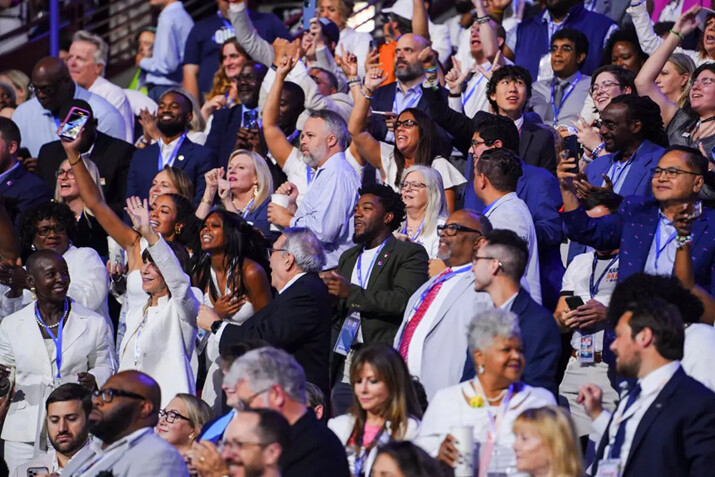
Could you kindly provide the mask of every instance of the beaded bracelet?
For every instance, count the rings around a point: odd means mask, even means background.
[[[361,87],[360,92],[363,96],[364,97],[368,100],[372,100],[373,98],[373,96],[370,96],[366,94],[365,93]]]
[[[491,19],[492,18],[488,16],[484,16],[482,17],[478,17],[476,20],[477,23],[480,24],[488,23]]]
[[[684,40],[684,36],[680,33],[675,31],[672,29],[670,29],[669,32],[679,37],[680,41],[682,41]]]
[[[350,88],[355,85],[361,85],[362,83],[361,79],[358,77],[350,79],[347,80],[347,84],[348,88]]]
[[[686,245],[688,245],[692,243],[693,242],[693,238],[692,234],[688,234],[690,235],[684,236],[677,235],[675,239],[676,244],[676,248],[679,249]]]
[[[603,142],[600,144],[592,150],[592,157],[595,158],[596,158],[605,147],[605,142]]]
[[[646,0],[641,0],[636,2],[630,3],[630,7],[636,7],[644,3],[646,3]]]
[[[430,74],[432,74],[437,72],[437,66],[430,66],[432,67],[425,68],[425,73]]]

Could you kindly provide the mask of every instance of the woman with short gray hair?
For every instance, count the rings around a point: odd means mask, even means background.
[[[477,373],[473,379],[441,390],[435,395],[425,413],[416,443],[437,459],[452,467],[463,457],[457,449],[456,438],[451,434],[455,428],[468,426],[474,440],[480,443],[480,456],[473,458],[491,472],[504,472],[515,466],[516,460],[512,448],[515,439],[512,429],[512,424],[519,414],[526,409],[556,404],[553,395],[543,388],[534,388],[520,382],[525,365],[518,317],[514,313],[501,309],[492,309],[476,316],[470,324],[468,333],[471,353]]]

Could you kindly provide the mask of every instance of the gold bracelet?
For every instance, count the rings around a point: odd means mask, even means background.
[[[81,160],[81,154],[78,154],[77,159],[75,162],[73,162],[68,159],[68,161],[71,167],[72,166],[77,165]]]
[[[211,206],[213,205],[213,202],[202,197],[202,200],[201,198],[200,202],[208,205]]]

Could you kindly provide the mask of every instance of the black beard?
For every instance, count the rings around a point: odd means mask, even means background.
[[[184,132],[186,128],[185,123],[181,122],[173,122],[175,121],[168,122],[164,122],[160,121],[157,123],[157,127],[164,136],[169,137],[173,137],[178,135]]]
[[[127,403],[123,406],[118,406],[110,414],[102,414],[103,418],[101,421],[89,423],[89,432],[98,438],[104,443],[109,445],[116,441],[119,436],[133,423],[135,411],[134,407],[132,403]]]

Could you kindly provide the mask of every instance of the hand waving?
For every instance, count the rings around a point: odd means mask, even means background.
[[[126,198],[126,205],[125,210],[129,216],[133,224],[133,228],[146,238],[156,233],[153,228],[150,222],[148,204],[147,199],[142,200],[137,196]]]
[[[387,76],[383,69],[377,66],[371,66],[366,76],[364,82],[364,86],[371,91],[373,91],[384,82]]]

